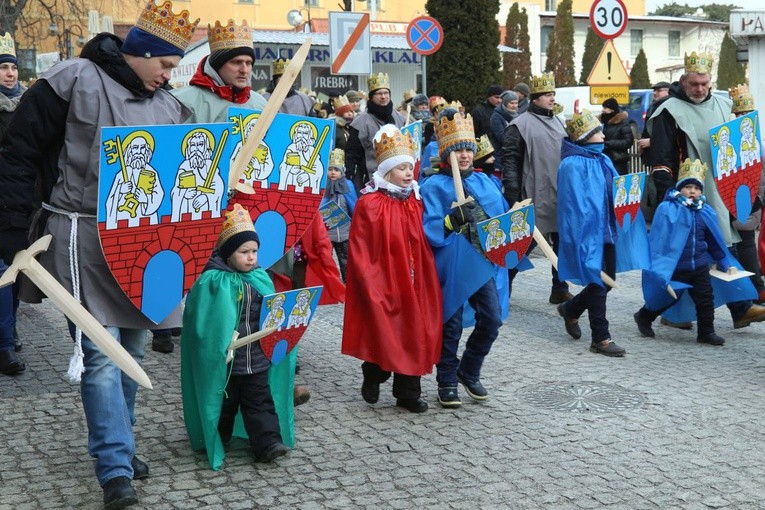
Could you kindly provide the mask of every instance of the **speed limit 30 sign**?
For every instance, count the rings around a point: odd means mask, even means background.
[[[590,11],[590,19],[591,25],[595,33],[600,37],[604,39],[614,39],[621,35],[626,28],[627,22],[627,10],[625,4],[620,0],[595,0]]]

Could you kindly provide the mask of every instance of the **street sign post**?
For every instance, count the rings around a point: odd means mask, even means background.
[[[329,40],[331,64],[330,69],[331,73],[337,75],[360,74],[372,74],[371,55],[371,45],[370,18],[368,13],[340,12],[329,12]]]
[[[590,22],[593,29],[598,36],[604,39],[613,39],[618,37],[625,31],[628,19],[626,5],[620,0],[597,0],[593,2],[590,12]]]

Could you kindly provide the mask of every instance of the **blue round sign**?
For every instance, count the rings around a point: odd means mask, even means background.
[[[423,55],[430,55],[437,51],[441,46],[443,42],[444,36],[443,30],[440,24],[436,19],[429,16],[421,16],[412,20],[407,27],[406,34],[407,41],[411,49],[416,53]]]

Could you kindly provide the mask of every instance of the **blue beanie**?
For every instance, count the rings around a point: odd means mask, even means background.
[[[139,28],[134,26],[130,30],[125,38],[123,45],[120,49],[122,53],[130,55],[148,58],[155,57],[176,55],[182,58],[184,55],[184,50],[168,42]]]

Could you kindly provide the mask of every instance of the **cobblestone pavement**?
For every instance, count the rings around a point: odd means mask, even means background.
[[[694,332],[673,330],[655,323],[656,339],[640,339],[631,316],[642,303],[637,273],[619,277],[620,287],[610,294],[608,311],[613,338],[629,352],[623,360],[590,354],[586,317],[582,317],[583,340],[569,340],[554,306],[548,304],[549,264],[535,257],[537,268],[518,276],[510,314],[485,364],[483,379],[492,396],[485,404],[474,403],[462,392],[463,408],[449,411],[438,407],[433,374],[422,380],[430,411],[417,416],[395,407],[389,384],[383,386],[380,402],[372,407],[360,398],[360,362],[340,355],[342,306],[322,307],[302,343],[299,382],[311,385],[312,399],[296,410],[297,449],[270,465],[255,465],[244,441],[234,440],[222,471],[209,471],[204,454],[190,451],[182,419],[179,373],[179,349],[168,355],[148,351],[144,364],[156,389],[138,392],[136,435],[139,455],[150,464],[152,477],[135,483],[141,508],[398,509],[577,509],[600,508],[629,509],[765,509],[765,448],[762,425],[765,420],[765,323],[734,331],[727,308],[717,310],[717,330],[728,342],[721,348],[696,344]],[[86,428],[77,389],[66,381],[65,372],[71,350],[61,313],[46,305],[21,307],[19,325],[27,371],[18,377],[0,377],[0,509],[99,508],[102,498],[86,448]]]

